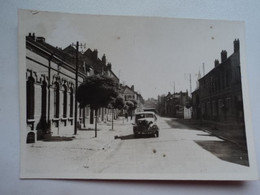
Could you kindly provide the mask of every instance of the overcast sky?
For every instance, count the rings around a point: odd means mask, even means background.
[[[77,41],[84,43],[91,49],[97,49],[100,59],[105,53],[108,61],[112,63],[112,69],[116,75],[120,78],[121,83],[135,86],[136,91],[140,92],[145,99],[172,92],[173,92],[175,82],[175,92],[190,90],[189,75],[191,73],[192,91],[196,86],[197,75],[199,71],[203,76],[202,64],[205,63],[205,73],[209,72],[214,66],[214,59],[220,59],[220,52],[224,49],[228,51],[228,56],[233,53],[233,42],[235,38],[240,38],[240,45],[244,45],[244,22],[239,22],[204,20],[180,19],[149,17],[111,16],[78,15],[47,12],[41,12],[21,11],[19,27],[21,38],[31,32],[35,32],[37,36],[43,36],[49,44],[64,48],[70,44]]]

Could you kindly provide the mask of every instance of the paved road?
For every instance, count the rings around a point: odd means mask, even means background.
[[[234,145],[209,134],[203,131],[195,130],[177,122],[176,120],[168,118],[162,118],[158,117],[158,124],[160,128],[160,134],[159,138],[153,137],[145,137],[137,139],[133,137],[132,128],[130,125],[122,131],[120,132],[119,137],[111,147],[107,150],[97,152],[86,162],[87,172],[94,173],[133,173],[154,174],[158,173],[163,174],[181,174],[182,176],[186,174],[199,174],[203,173],[208,174],[221,174],[238,173],[242,173],[248,171],[247,154]]]

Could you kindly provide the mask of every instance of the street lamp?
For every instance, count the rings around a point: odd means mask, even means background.
[[[86,43],[82,44],[82,43],[79,44],[78,40],[75,45],[73,42],[71,45],[72,47],[76,47],[76,61],[75,76],[75,103],[74,118],[74,135],[78,134],[77,133],[77,114],[78,116],[77,109],[78,109],[76,97],[77,97],[78,80],[78,57],[79,47],[84,48],[86,48]]]

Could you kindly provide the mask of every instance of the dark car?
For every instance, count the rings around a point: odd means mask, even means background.
[[[159,129],[156,123],[157,119],[157,118],[154,112],[140,112],[135,114],[135,123],[133,127],[133,132],[135,137],[138,137],[142,135],[154,135],[157,137],[159,137]]]

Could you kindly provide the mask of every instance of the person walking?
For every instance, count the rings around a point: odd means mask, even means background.
[[[127,120],[128,123],[128,113],[126,111],[125,115],[125,119]]]

